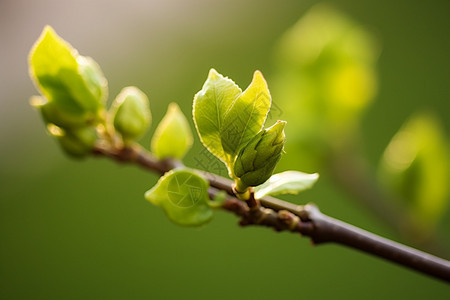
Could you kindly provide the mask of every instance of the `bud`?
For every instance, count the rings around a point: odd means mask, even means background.
[[[79,158],[84,156],[90,153],[94,146],[97,139],[97,135],[95,127],[87,127],[70,130],[65,130],[56,126],[50,123],[47,127],[50,134],[54,136],[58,141],[63,150],[69,155],[75,157]]]
[[[238,186],[239,190],[242,191],[242,187],[255,186],[262,184],[272,175],[273,171],[281,156],[284,147],[285,139],[284,128],[287,122],[283,121],[278,121],[273,126],[260,132],[245,146],[240,151],[234,163],[234,175],[240,179]]]
[[[190,148],[192,146],[193,140],[192,133],[188,121],[176,103],[171,103],[166,114],[158,126],[152,138],[151,145],[152,152],[160,159],[167,158],[174,158],[181,159]]]
[[[114,127],[122,136],[124,143],[127,143],[142,136],[149,127],[151,120],[151,115],[148,98],[142,91],[135,87],[131,86],[123,89],[116,98],[113,103],[112,114]]]

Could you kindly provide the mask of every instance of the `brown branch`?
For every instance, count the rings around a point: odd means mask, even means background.
[[[204,171],[194,170],[210,181],[209,194],[212,200],[220,190],[227,192],[229,196],[223,203],[222,208],[235,214],[241,218],[240,225],[245,226],[254,225],[271,227],[277,231],[289,231],[310,237],[315,245],[332,242],[360,250],[435,277],[450,282],[450,262],[446,260],[403,245],[381,237],[325,215],[320,212],[316,206],[309,204],[305,206],[297,205],[271,197],[265,197],[252,203],[251,207],[245,202],[234,197],[232,185],[232,181]],[[148,152],[137,145],[128,148],[116,149],[100,144],[95,147],[93,154],[109,157],[119,162],[135,163],[160,175],[176,167],[181,166],[181,163],[174,160],[159,161]]]
[[[332,242],[360,250],[410,268],[444,280],[450,283],[450,262],[446,260],[418,250],[381,237],[351,225],[325,215],[320,212],[317,207],[308,204],[305,208],[314,224],[315,230],[311,236],[313,243],[318,244]]]

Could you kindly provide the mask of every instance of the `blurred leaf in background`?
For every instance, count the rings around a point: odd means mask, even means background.
[[[377,90],[376,62],[379,54],[379,47],[372,35],[363,28],[330,6],[319,4],[310,9],[298,22],[283,35],[277,49],[276,72],[273,91],[275,101],[279,102],[288,115],[290,125],[286,132],[289,137],[287,152],[295,152],[303,170],[314,172],[318,170],[331,148],[341,146],[358,128],[359,122],[363,113],[372,101]]]
[[[416,236],[415,239],[423,239],[430,235],[445,212],[448,202],[450,177],[449,176],[449,150],[441,124],[434,115],[421,113],[414,116],[404,124],[402,128],[396,133],[387,147],[380,163],[379,180],[394,194],[395,198],[400,199],[407,210],[408,221],[414,223],[422,236]]]

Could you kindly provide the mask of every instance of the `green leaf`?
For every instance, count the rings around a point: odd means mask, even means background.
[[[80,56],[77,51],[69,44],[57,35],[50,26],[46,26],[41,35],[30,51],[29,60],[30,76],[46,100],[45,103],[52,103],[52,110],[61,111],[60,115],[66,115],[75,117],[83,121],[83,125],[95,122],[104,106],[107,94],[107,82],[98,66],[91,58]],[[49,120],[59,126],[65,126],[64,120]]]
[[[193,110],[193,119],[201,141],[206,148],[214,155],[227,164],[230,162],[230,158],[226,155],[222,144],[221,133],[223,129],[224,117],[227,111],[231,106],[233,102],[243,91],[230,79],[224,77],[215,70],[211,69],[207,79],[202,88],[194,97]]]
[[[448,146],[443,128],[433,114],[421,114],[413,117],[395,134],[385,151],[380,164],[379,179],[395,196],[401,200],[408,212],[410,218],[426,235],[430,232],[444,213],[448,204],[450,175],[448,166],[449,166]]]
[[[262,129],[271,105],[271,97],[265,80],[260,71],[255,71],[252,82],[246,90],[233,101],[232,105],[227,109],[224,118],[223,125],[221,131],[221,141],[224,151],[233,158],[237,155],[238,151],[244,146]]]
[[[114,127],[122,136],[124,144],[137,139],[143,135],[151,124],[151,115],[148,98],[141,90],[134,86],[130,86],[123,89],[116,98],[113,103],[110,113],[112,115]]]
[[[258,200],[266,195],[288,194],[297,194],[302,191],[309,189],[315,184],[319,177],[318,173],[310,174],[304,173],[297,171],[287,171],[272,175],[266,182],[256,187],[255,188],[255,196]]]
[[[151,189],[145,193],[145,198],[155,205],[159,206],[163,209],[170,220],[179,225],[186,226],[200,226],[210,221],[213,215],[211,207],[208,205],[209,201],[208,192],[208,184],[206,180],[189,170],[183,169],[169,171],[159,179],[157,184]]]
[[[193,140],[192,133],[188,121],[176,103],[171,103],[166,114],[158,126],[152,138],[151,145],[152,152],[160,159],[167,158],[174,158],[181,159],[190,148],[192,146]]]

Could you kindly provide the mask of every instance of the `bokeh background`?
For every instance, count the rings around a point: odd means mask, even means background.
[[[177,101],[191,122],[192,97],[201,87],[211,66],[232,78],[242,87],[248,86],[254,69],[262,70],[270,86],[279,79],[278,53],[281,38],[317,1],[104,1],[2,0],[0,7],[0,299],[126,299],[170,298],[187,299],[269,299],[282,297],[353,298],[377,299],[382,297],[412,299],[447,299],[450,291],[447,284],[370,256],[335,245],[311,246],[309,240],[285,233],[276,234],[264,228],[239,228],[235,217],[219,211],[210,225],[200,229],[181,228],[170,223],[161,210],[144,201],[143,194],[158,178],[134,166],[119,165],[105,159],[72,160],[63,154],[56,143],[46,134],[40,116],[29,106],[28,97],[37,93],[28,76],[27,57],[30,48],[45,25],[49,24],[84,55],[92,56],[101,66],[109,82],[110,100],[126,85],[136,85],[149,95],[154,120],[152,132],[165,112],[170,101]],[[445,0],[415,1],[368,1],[342,0],[327,2],[367,30],[376,41],[379,51],[375,64],[378,92],[358,124],[360,147],[368,166],[375,170],[387,144],[410,116],[425,109],[434,113],[449,141],[450,131],[450,34],[449,2]],[[300,203],[315,202],[325,213],[389,238],[410,243],[381,217],[344,191],[325,173],[314,189],[289,200]],[[434,229],[444,249],[450,245],[450,215],[445,209]],[[202,156],[202,148],[197,140],[187,156],[186,165],[200,167],[196,159]],[[274,98],[280,109],[278,119],[295,120],[296,113]],[[282,166],[304,167],[294,152],[283,157]],[[151,131],[141,142],[149,146]],[[450,258],[449,253],[441,250],[440,254]]]

